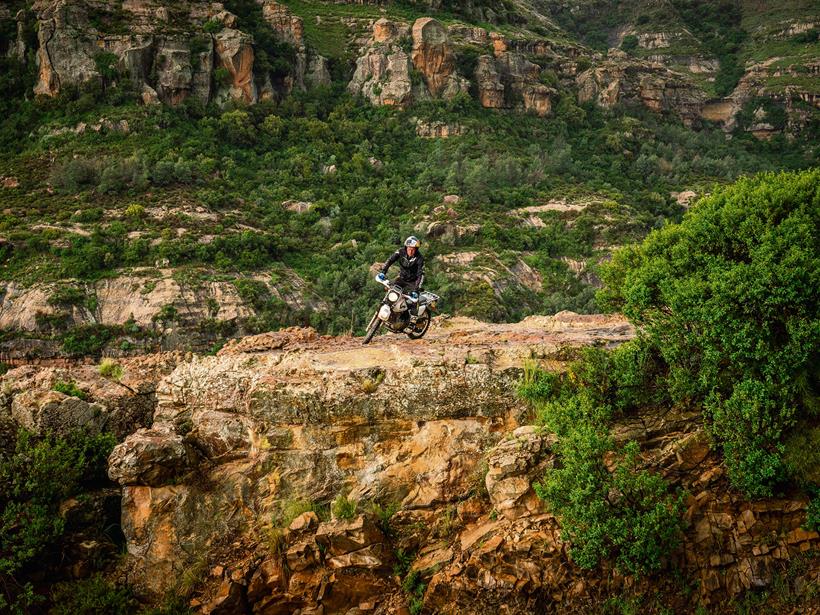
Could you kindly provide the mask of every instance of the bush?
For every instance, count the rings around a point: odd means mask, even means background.
[[[73,328],[62,336],[62,348],[68,355],[77,356],[98,355],[102,349],[113,337],[113,330],[107,326],[101,325],[84,325]]]
[[[90,487],[104,483],[107,458],[116,442],[112,434],[92,435],[80,432],[63,437],[50,436],[38,437],[25,430],[19,430],[14,453],[6,457],[0,456],[0,604],[20,605],[32,600],[31,586],[18,582],[16,576],[33,566],[41,567],[63,532],[65,521],[59,513],[60,502]]]
[[[331,512],[334,518],[348,520],[355,518],[358,508],[358,504],[356,501],[350,500],[343,494],[339,494],[333,502],[331,506]]]
[[[97,615],[103,613],[113,615],[129,615],[135,611],[137,604],[129,589],[111,584],[98,574],[86,579],[70,582],[57,583],[52,592],[52,599],[53,605],[50,613],[57,615]]]
[[[628,53],[635,51],[638,47],[639,43],[638,38],[636,35],[631,34],[624,37],[621,44],[620,48],[624,51]]]
[[[542,482],[535,485],[536,492],[560,518],[564,538],[570,542],[572,558],[580,567],[591,568],[603,560],[612,560],[623,573],[641,575],[660,569],[666,556],[679,544],[682,526],[683,494],[671,492],[665,479],[651,472],[639,469],[639,448],[636,442],[629,442],[619,451],[608,434],[610,418],[630,406],[618,406],[618,400],[628,399],[634,402],[634,375],[641,370],[640,354],[633,347],[621,352],[621,356],[605,356],[589,352],[562,377],[528,368],[518,392],[536,406],[540,423],[555,433],[559,439],[555,449],[560,458],[560,465],[548,471]],[[630,364],[630,368],[615,367],[622,363]]]
[[[76,397],[82,400],[86,400],[88,396],[86,392],[79,388],[74,381],[56,381],[52,388],[54,391],[62,393],[66,395]]]
[[[71,193],[76,192],[83,188],[97,186],[100,174],[99,165],[96,161],[79,158],[75,158],[64,163],[55,165],[50,173],[49,183],[56,188],[63,191]]]
[[[116,381],[120,380],[124,372],[123,367],[109,358],[105,358],[98,367],[98,372],[102,377]]]
[[[670,398],[675,403],[703,404],[710,434],[722,448],[732,483],[753,498],[770,495],[776,483],[787,475],[783,442],[795,425],[817,414],[816,366],[820,360],[820,322],[816,290],[820,285],[820,254],[817,239],[820,216],[820,168],[799,173],[768,174],[742,180],[699,201],[682,222],[651,233],[641,245],[620,250],[602,273],[607,287],[598,298],[609,307],[622,311],[638,328],[645,341],[659,355]]]
[[[110,161],[103,171],[100,179],[99,188],[101,192],[121,192],[130,189],[141,190],[147,187],[147,172],[144,163],[133,157],[120,160]]]

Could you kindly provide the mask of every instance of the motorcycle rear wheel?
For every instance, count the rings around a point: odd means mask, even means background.
[[[380,327],[382,321],[378,318],[378,310],[374,315],[369,324],[367,330],[366,335],[364,339],[363,344],[364,345],[368,344],[372,339]]]
[[[426,333],[429,327],[431,321],[431,317],[429,311],[425,311],[423,315],[418,318],[411,331],[407,333],[408,337],[413,340],[422,338]]]

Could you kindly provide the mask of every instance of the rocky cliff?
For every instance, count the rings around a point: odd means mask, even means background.
[[[581,3],[575,17],[568,17],[564,7],[550,5],[544,12],[523,1],[512,11],[469,3],[454,3],[446,24],[428,15],[409,21],[389,3],[363,11],[341,5],[341,18],[322,6],[290,8],[285,1],[260,0],[257,19],[267,29],[263,49],[240,20],[220,3],[190,1],[176,5],[156,0],[133,0],[126,2],[67,2],[63,0],[37,0],[30,12],[9,13],[1,19],[17,21],[17,39],[6,44],[6,53],[26,59],[25,25],[36,22],[38,79],[33,93],[54,97],[65,89],[101,80],[128,79],[144,101],[179,104],[189,98],[222,104],[232,100],[248,103],[331,82],[328,60],[315,49],[331,45],[324,38],[323,27],[340,65],[349,89],[376,104],[408,106],[415,102],[470,93],[483,107],[520,109],[542,115],[551,113],[558,91],[571,92],[580,102],[593,101],[608,108],[622,102],[677,116],[690,127],[712,120],[733,131],[746,106],[758,116],[741,127],[762,139],[784,131],[795,134],[810,126],[818,105],[816,23],[810,13],[798,18],[801,6],[782,7],[783,17],[793,17],[784,28],[776,13],[750,5],[739,8],[737,30],[746,37],[732,91],[718,96],[713,89],[730,56],[717,57],[712,23],[704,23],[702,33],[687,25],[685,6],[643,7],[632,1],[617,23],[606,28],[608,53],[573,40],[574,35],[584,40],[586,30],[572,31],[583,17],[599,28],[600,14],[615,10],[604,0]],[[766,101],[785,111],[786,121],[766,110]],[[310,19],[311,41],[306,34],[304,19]],[[280,45],[275,49],[266,44],[269,36]],[[429,4],[431,14],[441,10],[437,3]]]
[[[311,83],[329,83],[325,58],[308,52],[301,37],[301,21],[289,15],[286,8],[273,1],[263,3],[263,15],[281,42],[294,48],[294,66],[289,76],[274,87],[271,74],[255,67],[255,43],[251,35],[238,29],[236,16],[219,3],[190,2],[170,4],[146,0],[119,2],[68,2],[64,0],[40,0],[32,6],[36,21],[38,79],[34,89],[35,94],[53,97],[70,87],[79,87],[100,79],[110,79],[112,71],[120,79],[127,79],[147,104],[158,101],[175,105],[193,97],[203,103],[233,100],[249,103]],[[18,18],[21,22],[29,17],[22,11]]]
[[[741,592],[784,582],[802,587],[820,578],[818,560],[809,556],[820,546],[818,534],[801,529],[807,501],[795,497],[749,502],[728,488],[719,459],[711,452],[698,415],[649,413],[617,423],[613,435],[640,441],[644,463],[688,491],[685,542],[668,563],[671,573],[637,581],[609,569],[584,571],[572,563],[557,520],[534,494],[532,485],[554,462],[554,437],[531,426],[530,410],[514,393],[523,370],[535,365],[558,370],[580,345],[619,343],[632,337],[631,326],[616,317],[561,315],[531,318],[514,325],[487,325],[462,318],[438,320],[423,343],[382,336],[364,351],[357,339],[323,337],[308,329],[294,329],[236,340],[212,357],[171,354],[129,359],[119,382],[103,378],[91,366],[65,369],[20,367],[4,375],[4,407],[14,420],[35,430],[112,425],[123,440],[110,456],[108,473],[122,487],[121,513],[127,553],[120,572],[144,599],[155,600],[168,593],[184,593],[196,611],[206,613],[393,613],[398,612],[489,613],[570,612],[621,594],[656,592],[677,612],[693,612],[695,603],[719,607]],[[72,379],[89,395],[84,401],[50,390],[55,379]]]

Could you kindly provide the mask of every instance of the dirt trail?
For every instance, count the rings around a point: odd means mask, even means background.
[[[565,311],[552,316],[531,316],[517,323],[490,324],[464,317],[434,319],[428,334],[421,340],[413,341],[402,335],[388,334],[379,335],[367,346],[362,345],[362,338],[321,336],[311,329],[295,328],[248,337],[231,342],[219,352],[220,356],[259,353],[278,355],[278,369],[352,370],[373,367],[410,367],[415,364],[490,362],[498,368],[523,365],[528,358],[545,356],[565,347],[575,347],[596,344],[617,344],[632,338],[635,330],[619,315],[581,315]]]

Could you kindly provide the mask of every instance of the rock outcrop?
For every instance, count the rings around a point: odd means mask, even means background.
[[[460,92],[467,92],[468,82],[456,72],[455,56],[444,27],[433,18],[419,18],[411,28],[404,24],[383,19],[375,22],[371,38],[363,53],[357,60],[356,69],[348,87],[351,92],[361,94],[374,104],[404,106],[416,101],[432,98],[451,98]],[[413,49],[407,48],[410,42]]]
[[[128,79],[147,104],[157,101],[176,106],[189,98],[223,103],[231,99],[253,104],[260,96],[267,98],[290,92],[293,87],[303,88],[331,83],[326,59],[308,48],[304,40],[301,19],[292,16],[286,7],[272,0],[263,4],[263,16],[271,25],[278,39],[295,47],[294,68],[283,82],[274,83],[270,75],[256,72],[253,36],[238,29],[238,19],[220,3],[186,4],[176,12],[172,25],[168,7],[149,2],[135,1],[126,3],[55,0],[39,0],[34,5],[38,27],[38,79],[34,89],[35,94],[53,97],[66,88],[103,80],[98,63],[103,54],[114,54],[120,79]]]
[[[171,580],[192,565],[211,571],[191,601],[201,612],[348,612],[353,609],[385,613],[398,611],[419,585],[400,585],[392,570],[412,572],[423,592],[413,596],[436,613],[481,613],[502,606],[510,613],[530,613],[535,603],[562,612],[622,591],[669,591],[676,609],[686,611],[695,603],[716,604],[749,588],[768,586],[790,558],[805,563],[804,553],[820,546],[819,534],[800,529],[808,502],[799,498],[751,503],[731,492],[716,455],[711,453],[697,413],[646,413],[614,425],[615,440],[636,439],[643,444],[645,463],[689,491],[685,545],[673,555],[675,566],[700,584],[687,598],[660,580],[625,578],[607,564],[600,571],[584,571],[573,564],[558,521],[535,495],[533,485],[554,462],[554,435],[523,424],[528,412],[513,393],[522,364],[535,356],[557,370],[569,347],[592,343],[613,343],[631,336],[629,328],[618,319],[567,314],[539,317],[514,325],[486,325],[463,319],[439,320],[422,347],[384,337],[363,351],[356,340],[323,337],[298,329],[246,339],[223,349],[218,356],[184,361],[158,384],[158,404],[153,427],[132,435],[112,453],[109,472],[123,485],[123,526],[128,543],[129,577],[144,596],[159,596],[170,588]],[[340,498],[348,503],[345,517],[325,520],[324,504]],[[820,569],[815,562],[801,569],[803,583],[818,579]],[[293,507],[315,509],[288,517]]]
[[[189,605],[201,613],[398,612],[411,600],[435,613],[533,612],[534,605],[563,613],[626,591],[661,594],[678,613],[693,610],[695,604],[718,605],[748,589],[770,587],[791,562],[795,584],[818,582],[820,565],[807,555],[820,547],[820,535],[801,528],[808,502],[802,497],[747,501],[730,489],[718,456],[712,453],[697,412],[647,412],[615,422],[612,434],[616,441],[640,441],[643,463],[688,492],[684,541],[669,563],[697,585],[688,593],[662,577],[637,579],[621,575],[606,562],[600,570],[583,570],[573,564],[558,521],[535,495],[534,485],[556,461],[554,435],[529,425],[530,409],[514,394],[523,365],[532,361],[559,371],[578,345],[618,343],[633,336],[631,328],[616,316],[581,316],[564,312],[554,317],[533,317],[519,324],[489,325],[462,318],[436,320],[423,344],[383,336],[363,350],[358,339],[323,337],[310,330],[294,329],[238,340],[210,358],[170,354],[128,359],[119,381],[102,377],[94,366],[53,368],[19,367],[4,375],[0,408],[0,447],[9,421],[24,423],[65,396],[51,391],[55,378],[74,382],[105,415],[134,405],[142,393],[152,400],[148,418],[130,414],[132,431],[110,454],[108,473],[121,487],[122,525],[128,551],[122,568],[140,596],[150,599],[181,590],[177,580],[183,575],[195,582]],[[62,508],[67,520],[84,518],[117,495],[110,489],[83,500],[67,501]],[[71,542],[80,563],[103,554],[109,543],[78,540]],[[67,409],[65,425],[83,414]]]
[[[611,107],[618,103],[627,103],[641,105],[655,112],[668,112],[679,116],[686,125],[694,125],[699,121],[706,96],[681,76],[660,65],[628,59],[623,52],[611,51],[605,62],[578,75],[577,80],[579,102],[594,101],[604,107]]]
[[[455,55],[449,42],[447,32],[440,22],[431,18],[420,18],[415,21],[412,27],[412,33],[413,45],[411,58],[414,66],[423,76],[429,93],[435,98],[451,98],[460,92],[465,92],[467,88],[466,81],[457,75],[455,63]]]

